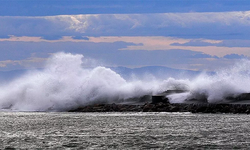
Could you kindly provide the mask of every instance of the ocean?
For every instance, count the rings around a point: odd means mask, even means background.
[[[80,113],[58,112],[0,112],[0,149],[247,149],[250,145],[250,119],[249,115],[241,114],[203,114],[181,113],[168,113],[164,112],[156,113],[147,113],[143,112],[129,113],[130,112],[122,113],[118,112],[110,113]]]

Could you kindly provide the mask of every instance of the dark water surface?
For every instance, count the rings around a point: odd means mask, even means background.
[[[0,112],[0,149],[10,148],[23,149],[35,149],[39,148],[46,149],[131,149],[204,149],[247,149],[250,145],[250,115],[224,114],[202,114],[180,113],[54,113],[22,112]]]

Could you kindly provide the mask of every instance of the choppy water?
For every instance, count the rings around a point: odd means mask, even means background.
[[[82,149],[84,148],[93,149],[168,149],[172,148],[179,149],[191,149],[195,148],[200,149],[233,149],[237,148],[245,149],[250,146],[250,119],[249,115],[224,114],[201,114],[179,113],[50,113],[28,112],[0,112],[0,149],[8,148],[25,149],[34,149],[38,148],[47,149]]]

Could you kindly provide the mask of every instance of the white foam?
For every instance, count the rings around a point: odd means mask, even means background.
[[[30,72],[16,79],[9,83],[0,86],[0,108],[21,111],[63,111],[93,103],[106,102],[115,102],[141,96],[148,94],[156,94],[170,89],[173,90],[189,90],[189,93],[178,95],[178,94],[171,97],[171,102],[182,102],[186,99],[194,97],[198,95],[205,95],[210,103],[222,99],[226,96],[231,94],[236,95],[243,92],[250,92],[250,70],[249,72],[250,61],[245,60],[231,68],[219,71],[214,76],[203,74],[191,81],[186,79],[184,80],[177,80],[173,78],[169,78],[165,80],[148,80],[150,81],[140,80],[127,81],[120,76],[120,75],[108,68],[98,66],[92,69],[87,69],[83,67],[85,61],[82,55],[66,53],[56,53],[48,60],[44,69]]]
[[[0,107],[3,109],[8,109],[24,111],[54,111],[67,110],[92,103],[105,102],[115,102],[118,100],[125,100],[129,98],[142,96],[146,94],[150,94],[155,90],[154,81],[146,83],[139,80],[131,82],[128,82],[115,72],[108,68],[102,67],[96,67],[93,69],[87,69],[83,68],[83,55],[75,55],[67,53],[57,53],[50,58],[47,63],[44,70],[40,71],[39,70],[31,72],[13,81],[6,85],[2,85],[0,88]]]

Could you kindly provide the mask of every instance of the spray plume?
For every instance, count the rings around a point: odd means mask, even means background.
[[[244,62],[229,69],[217,72],[214,76],[203,74],[191,81],[187,79],[183,80],[177,80],[173,78],[169,78],[165,80],[152,80],[148,81],[140,80],[127,81],[111,69],[99,66],[91,69],[89,68],[84,68],[84,60],[83,55],[66,53],[61,52],[53,55],[47,62],[44,69],[30,72],[6,84],[2,84],[0,87],[0,108],[18,111],[65,111],[89,104],[98,103],[109,103],[125,101],[128,99],[159,93],[168,90],[187,90],[190,92],[170,96],[169,98],[171,102],[182,102],[198,95],[205,95],[210,103],[221,99],[230,94],[236,95],[243,92],[249,92],[250,87],[249,68],[250,61],[245,60]]]

